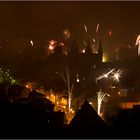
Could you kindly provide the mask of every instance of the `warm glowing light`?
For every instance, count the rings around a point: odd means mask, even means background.
[[[107,57],[104,55],[103,54],[102,62],[107,62]]]
[[[47,98],[48,99],[49,99],[48,95]]]
[[[78,77],[76,81],[79,82],[80,82],[80,81]]]
[[[29,85],[24,86],[27,88],[30,88]]]
[[[50,40],[49,43],[49,50],[52,51],[53,51],[56,46],[56,43],[58,43],[54,40]]]
[[[73,113],[75,113],[74,109],[72,112]]]
[[[52,50],[55,48],[51,45],[49,45],[49,49]]]
[[[90,105],[92,105],[92,102],[89,102]]]
[[[83,48],[82,53],[85,53],[85,49],[84,50]]]

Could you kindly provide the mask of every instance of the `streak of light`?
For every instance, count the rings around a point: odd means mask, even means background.
[[[96,29],[96,33],[98,33],[99,28],[99,24],[97,24]]]
[[[85,32],[89,31],[87,29],[87,27],[88,26],[84,25]]]
[[[87,45],[87,44],[83,39],[83,43],[86,47]]]
[[[104,78],[108,78],[108,75],[112,73],[115,69],[113,69],[108,72],[109,73],[103,74],[101,75],[96,78],[96,81],[101,79]]]

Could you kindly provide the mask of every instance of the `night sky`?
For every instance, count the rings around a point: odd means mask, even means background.
[[[97,36],[95,32],[97,24],[100,24],[98,36],[100,36],[105,42],[109,42],[109,37],[108,32],[111,31],[112,35],[110,41],[111,41],[118,45],[122,43],[128,45],[134,45],[137,35],[140,34],[140,21],[139,17],[140,11],[140,2],[98,2],[91,1],[89,2],[65,2],[67,1],[59,2],[51,2],[45,1],[47,2],[0,2],[0,39],[14,40],[22,35],[29,38],[36,39],[41,39],[45,40],[54,39],[63,41],[64,39],[62,32],[64,29],[68,28],[71,33],[72,37],[77,39],[82,44],[82,40],[86,40],[89,38],[90,41]],[[84,27],[84,23],[88,29],[88,33],[85,32]]]

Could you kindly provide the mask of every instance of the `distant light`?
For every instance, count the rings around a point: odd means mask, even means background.
[[[73,109],[72,113],[76,112],[74,111]]]
[[[83,77],[83,80],[85,80],[85,77]]]
[[[78,77],[76,81],[79,82],[80,82],[80,81]]]
[[[91,105],[94,103],[90,102],[88,103]]]
[[[112,34],[112,31],[109,31],[109,36],[113,35]]]
[[[119,95],[122,93],[118,92],[118,96]]]
[[[64,109],[67,107],[63,106]]]
[[[85,53],[85,49],[84,50],[83,48],[82,53]]]

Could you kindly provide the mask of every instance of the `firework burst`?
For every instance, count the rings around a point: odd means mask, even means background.
[[[71,34],[68,28],[66,29],[64,29],[63,32],[62,32],[65,38],[65,39],[69,39],[71,36]]]
[[[112,79],[117,82],[119,82],[122,74],[122,70],[120,69],[116,70],[118,71],[114,70],[112,73]]]

